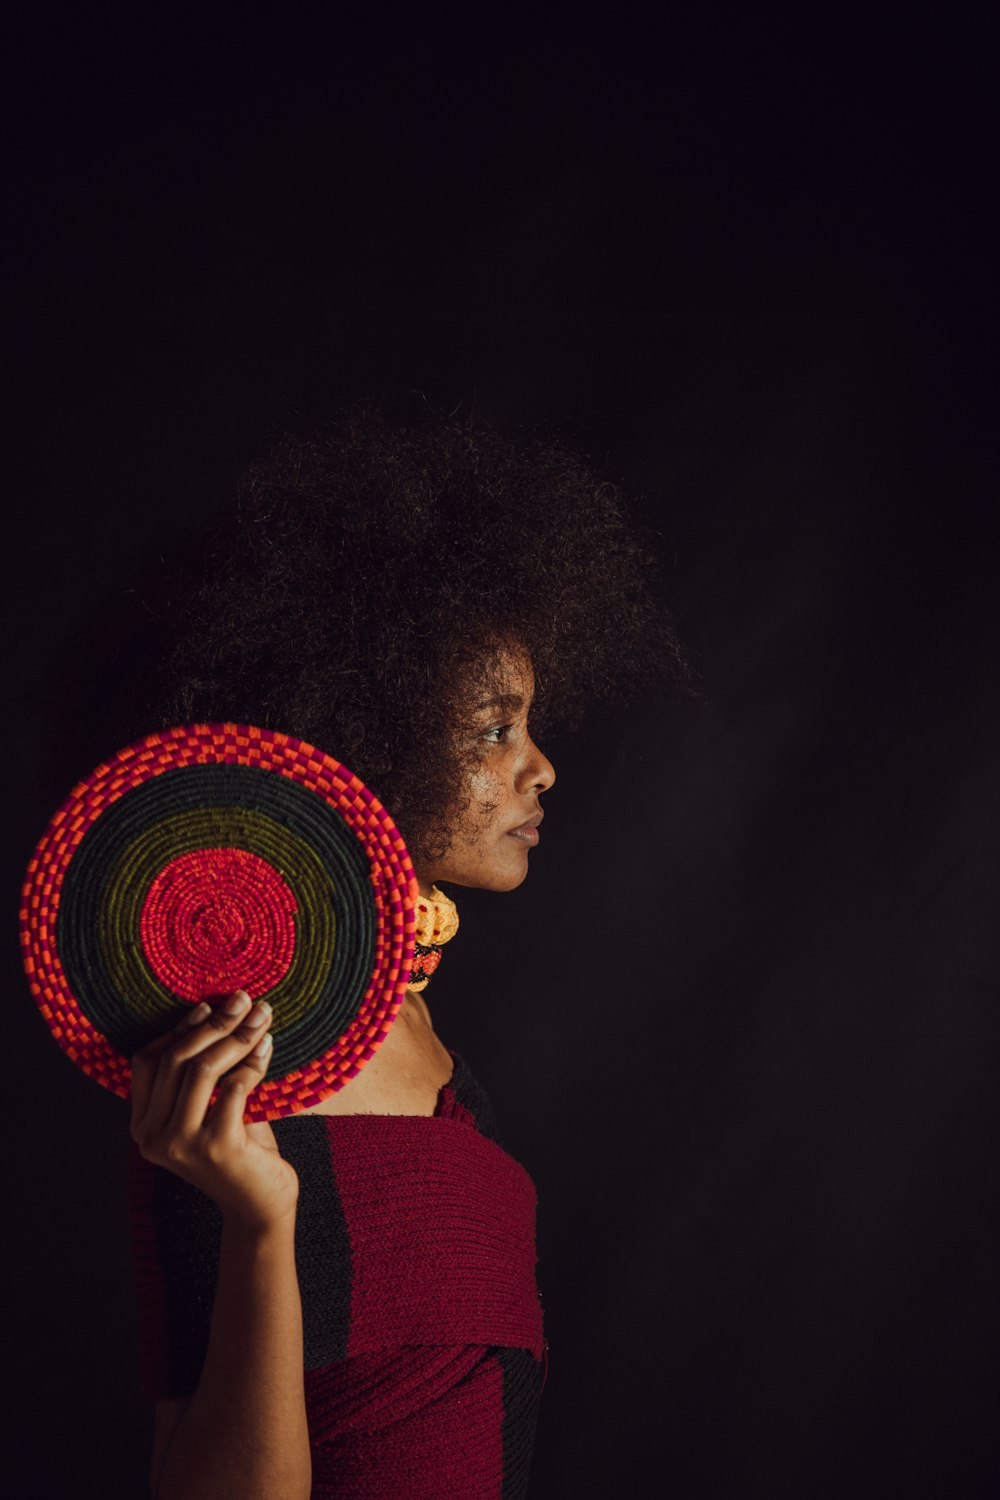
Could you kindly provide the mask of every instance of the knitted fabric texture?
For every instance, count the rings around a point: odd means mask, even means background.
[[[307,1404],[313,1453],[314,1500],[326,1495],[365,1500],[386,1496],[518,1497],[524,1493],[536,1417],[544,1341],[535,1278],[535,1192],[529,1176],[498,1144],[486,1097],[458,1057],[453,1078],[441,1092],[434,1117],[297,1115],[274,1123],[278,1146],[301,1178],[295,1253],[303,1304]],[[197,1383],[208,1337],[220,1234],[219,1212],[209,1200],[179,1179],[133,1155],[130,1197],[143,1385],[152,1398],[188,1395]]]

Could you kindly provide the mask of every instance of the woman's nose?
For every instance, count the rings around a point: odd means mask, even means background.
[[[540,793],[548,789],[555,781],[556,775],[553,765],[535,743],[529,739],[524,759],[517,779],[519,791],[535,789]]]

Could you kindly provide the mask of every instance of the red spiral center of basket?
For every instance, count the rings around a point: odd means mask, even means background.
[[[296,899],[281,875],[268,861],[246,850],[221,848],[196,850],[176,857],[161,869],[150,885],[140,917],[140,935],[145,957],[154,975],[173,994],[192,1003],[243,988],[254,998],[267,993],[287,974],[294,954]]]

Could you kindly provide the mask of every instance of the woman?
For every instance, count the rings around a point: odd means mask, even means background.
[[[268,1070],[270,1013],[241,992],[213,1011],[206,1006],[134,1058],[132,1132],[139,1149],[132,1196],[148,1391],[156,1401],[152,1491],[160,1500],[328,1496],[511,1496],[524,1494],[541,1377],[541,1331],[533,1268],[533,1193],[524,1172],[498,1146],[488,1106],[467,1068],[437,1039],[423,995],[411,989],[382,1046],[358,1076],[311,1111],[270,1125],[243,1123],[244,1101]],[[509,892],[524,881],[555,770],[536,742],[537,727],[577,718],[584,703],[652,673],[687,681],[685,657],[650,585],[650,559],[623,517],[618,497],[570,454],[545,444],[510,445],[492,433],[434,419],[402,431],[359,411],[313,438],[285,440],[247,476],[237,513],[206,546],[201,578],[156,611],[169,625],[159,697],[165,722],[230,719],[285,729],[343,759],[383,800],[409,843],[424,905],[448,920],[440,883]],[[427,1224],[423,1185],[441,1193]]]

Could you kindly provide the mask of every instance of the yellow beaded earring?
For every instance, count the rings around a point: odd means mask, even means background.
[[[441,947],[457,933],[459,922],[457,909],[453,901],[434,886],[429,897],[418,896],[415,908],[415,947],[409,988],[416,991],[423,990],[440,963]]]

